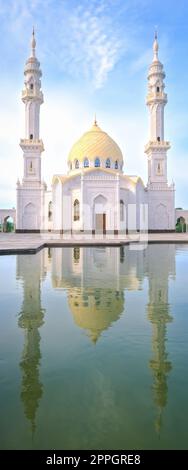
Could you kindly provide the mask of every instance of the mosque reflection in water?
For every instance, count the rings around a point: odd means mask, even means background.
[[[35,428],[37,411],[43,394],[43,387],[40,377],[41,354],[40,349],[41,333],[46,313],[41,304],[41,296],[42,284],[47,272],[51,272],[51,281],[54,289],[66,289],[69,308],[76,326],[84,331],[91,341],[96,344],[100,340],[102,333],[119,320],[125,309],[126,290],[136,291],[142,289],[143,281],[147,278],[148,286],[147,318],[152,325],[151,356],[149,365],[153,378],[153,400],[157,409],[155,423],[156,432],[160,432],[162,424],[162,412],[167,403],[168,395],[167,379],[172,367],[166,348],[167,324],[172,321],[168,299],[168,285],[170,277],[175,277],[175,245],[149,245],[146,250],[131,250],[127,247],[116,248],[112,247],[62,248],[51,248],[41,251],[33,256],[17,256],[17,278],[22,280],[23,288],[23,302],[18,322],[18,326],[24,330],[25,340],[20,366],[22,378],[21,389],[21,399],[23,404],[25,416],[30,421],[33,432]]]

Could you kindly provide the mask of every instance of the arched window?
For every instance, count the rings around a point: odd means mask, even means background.
[[[33,83],[30,84],[30,89],[33,90]]]
[[[30,134],[30,140],[34,139],[33,138],[33,134]]]
[[[159,143],[160,141],[160,137],[158,135],[157,140]]]
[[[2,228],[3,228],[3,232],[13,232],[14,230],[14,221],[12,217],[11,216],[7,216],[6,218],[5,216],[4,222]]]
[[[121,222],[124,221],[124,204],[123,200],[120,200],[120,220]]]
[[[84,168],[90,167],[89,166],[89,161],[87,157],[84,159]]]
[[[48,205],[48,220],[51,221],[52,221],[52,201],[50,201]]]
[[[74,221],[76,221],[80,219],[80,204],[77,198],[74,202]]]
[[[111,166],[110,160],[111,159],[107,158],[106,163],[106,168],[110,168]]]
[[[95,167],[100,167],[100,159],[97,157],[95,160]]]
[[[115,164],[115,169],[118,169],[118,161],[116,159]]]
[[[77,159],[75,162],[75,169],[78,169],[79,167],[79,161]]]
[[[157,87],[157,93],[161,92],[160,91],[160,87],[158,85]]]

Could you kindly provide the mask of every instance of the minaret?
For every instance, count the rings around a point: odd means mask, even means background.
[[[41,282],[45,276],[44,265],[43,252],[39,252],[34,256],[27,257],[23,256],[17,256],[17,279],[22,280],[23,290],[23,296],[22,307],[19,315],[18,326],[23,329],[25,339],[24,340],[24,345],[20,363],[21,378],[21,391],[20,395],[26,417],[30,423],[32,432],[33,433],[36,427],[37,409],[39,408],[41,399],[43,394],[43,386],[40,377],[41,354],[40,347],[41,338],[40,333],[41,328],[44,323],[44,317],[45,311],[41,305]]]
[[[149,141],[145,148],[145,152],[148,159],[148,182],[147,186],[149,197],[149,229],[154,230],[175,230],[174,219],[174,185],[168,186],[167,173],[167,152],[170,147],[170,142],[165,140],[164,131],[164,109],[167,102],[167,95],[164,90],[165,86],[164,81],[165,75],[162,63],[159,61],[158,54],[159,47],[158,42],[157,33],[155,33],[155,37],[153,45],[153,60],[149,68],[148,79],[148,92],[146,101],[149,111],[150,127],[149,134]]]
[[[43,102],[43,94],[41,90],[41,80],[42,73],[40,69],[40,64],[36,57],[35,51],[36,47],[36,43],[34,29],[33,30],[31,44],[31,51],[30,56],[26,62],[24,72],[25,77],[24,86],[22,93],[22,100],[25,106],[25,138],[20,140],[20,145],[23,151],[24,167],[24,172],[22,184],[18,183],[17,186],[17,230],[40,230],[42,227],[42,208],[43,192],[45,188],[44,184],[41,181],[41,154],[44,149],[42,140],[40,138],[40,107]]]
[[[159,433],[162,426],[162,414],[163,410],[167,404],[168,398],[168,375],[172,368],[172,365],[168,358],[168,354],[166,350],[167,323],[172,321],[169,311],[169,304],[165,300],[165,295],[163,298],[163,294],[165,291],[164,286],[158,282],[158,286],[156,286],[156,292],[155,294],[156,302],[150,299],[148,306],[148,318],[152,325],[152,340],[153,358],[148,362],[153,373],[153,392],[154,402],[157,408],[157,414],[155,424],[156,431]]]
[[[162,415],[168,401],[168,376],[172,368],[172,364],[167,351],[168,347],[168,333],[167,329],[168,323],[172,322],[173,318],[170,313],[169,294],[169,278],[175,278],[175,249],[173,245],[149,245],[147,251],[147,259],[148,285],[149,289],[148,296],[147,315],[152,327],[152,346],[153,356],[149,362],[153,377],[153,399],[156,406],[156,411],[155,428],[157,433],[160,434],[162,423]]]

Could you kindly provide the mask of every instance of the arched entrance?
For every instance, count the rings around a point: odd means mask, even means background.
[[[3,224],[3,232],[13,232],[15,229],[14,221],[12,217],[10,216],[6,216],[8,217],[5,217]]]
[[[182,216],[181,216],[177,219],[176,226],[176,232],[186,232],[186,221],[184,217]]]
[[[0,209],[0,232],[10,232],[15,231],[16,227],[16,209],[14,208],[10,209]]]
[[[36,230],[38,229],[37,224],[37,212],[36,207],[34,204],[30,203],[25,206],[23,216],[23,229],[26,230]]]
[[[94,199],[93,222],[93,226],[96,234],[97,233],[101,233],[105,234],[106,232],[106,225],[107,221],[106,218],[107,204],[107,200],[104,196],[100,195],[99,195]]]

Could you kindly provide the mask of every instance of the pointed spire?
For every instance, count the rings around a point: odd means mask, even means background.
[[[158,49],[159,51],[158,38],[157,29],[155,29],[155,33],[153,46],[153,50],[154,54],[153,61],[158,61]]]
[[[35,52],[36,44],[35,35],[34,26],[33,28],[31,42],[31,56],[34,57],[35,57]]]
[[[92,126],[90,130],[96,132],[102,132],[102,131],[98,124],[96,114],[95,112],[94,116],[94,120]]]
[[[94,119],[94,125],[97,126],[98,125],[97,122],[96,114],[95,112]]]

